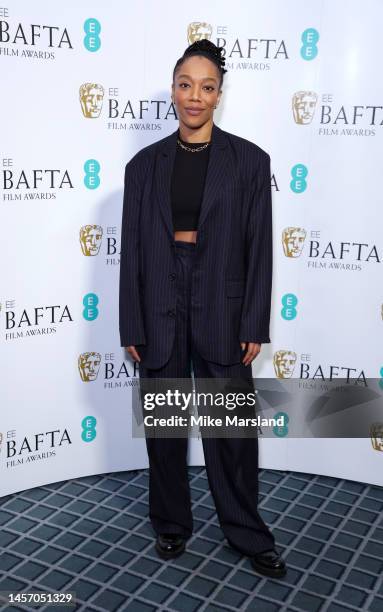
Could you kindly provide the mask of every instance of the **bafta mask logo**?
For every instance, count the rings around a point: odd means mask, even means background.
[[[370,428],[371,438],[372,445],[374,450],[383,452],[383,423],[373,423]]]
[[[81,107],[84,117],[89,118],[98,118],[100,115],[102,107],[104,94],[104,89],[101,84],[93,83],[85,83],[80,86],[79,93]]]
[[[100,353],[94,352],[86,352],[81,354],[78,359],[78,366],[80,374],[82,381],[86,382],[90,382],[96,380],[100,366],[101,361],[101,357]]]
[[[306,231],[304,228],[294,227],[288,227],[283,230],[282,235],[282,241],[284,253],[286,257],[295,258],[299,257],[301,255],[306,235]]]
[[[1,454],[1,450],[3,439],[3,435],[0,431],[0,452]]]
[[[81,227],[80,232],[80,241],[82,252],[85,256],[94,256],[98,255],[101,244],[103,232],[102,227],[98,225],[86,225]]]
[[[212,26],[205,22],[191,22],[188,27],[188,34],[187,32],[189,44],[191,44],[199,40],[206,39],[210,40],[212,33]]]
[[[276,377],[280,379],[284,379],[291,378],[294,370],[297,357],[295,352],[286,350],[279,350],[274,353],[273,359],[273,363]]]
[[[317,100],[317,94],[312,91],[299,91],[294,94],[292,100],[292,106],[294,119],[297,124],[304,125],[310,124],[313,118],[316,106]]]

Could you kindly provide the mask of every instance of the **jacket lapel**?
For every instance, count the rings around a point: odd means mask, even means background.
[[[217,200],[221,186],[227,176],[228,172],[229,161],[227,139],[224,131],[213,122],[210,150],[205,185],[201,206],[197,230],[198,231],[204,222],[208,213],[213,205]],[[155,187],[160,210],[171,239],[174,239],[170,193],[171,183],[171,178],[176,152],[178,129],[164,139],[161,144],[158,155]]]

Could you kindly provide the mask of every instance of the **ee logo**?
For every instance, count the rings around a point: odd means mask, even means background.
[[[291,320],[295,318],[297,314],[296,306],[298,301],[296,296],[290,293],[286,294],[282,297],[282,304],[283,306],[281,310],[281,316],[286,320]]]
[[[99,312],[97,308],[99,301],[98,296],[93,293],[89,293],[84,296],[83,301],[84,308],[83,311],[83,316],[87,321],[91,321],[95,320],[98,316]]]
[[[286,412],[279,412],[275,414],[274,418],[277,419],[283,417],[283,425],[277,425],[273,427],[273,433],[278,437],[283,437],[287,436],[288,432],[288,427],[287,425],[289,421],[289,418]]]
[[[81,437],[84,442],[91,442],[95,439],[96,435],[96,425],[97,421],[95,417],[91,416],[87,416],[81,421],[82,430]]]
[[[317,30],[313,28],[308,28],[302,33],[301,38],[303,44],[300,51],[303,59],[308,61],[313,60],[317,56],[318,50],[316,45],[319,39],[319,34]]]
[[[295,193],[301,193],[306,190],[307,186],[306,178],[308,174],[308,170],[306,166],[302,164],[297,164],[292,167],[291,173],[292,179],[290,185],[291,190]]]
[[[100,183],[100,179],[99,175],[100,169],[100,165],[98,161],[93,159],[90,159],[85,162],[84,167],[85,176],[84,177],[84,182],[85,186],[89,189],[95,189],[99,187]]]
[[[99,20],[92,18],[88,18],[84,23],[83,28],[86,34],[83,40],[85,48],[90,52],[94,52],[98,51],[101,45],[101,41],[99,35],[101,30],[101,26]]]

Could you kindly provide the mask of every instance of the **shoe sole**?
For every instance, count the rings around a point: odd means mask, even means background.
[[[251,563],[251,564],[254,570],[258,573],[264,576],[266,576],[276,578],[284,577],[285,576],[287,572],[286,568],[285,568],[278,570],[268,569],[264,568],[260,568],[252,562]]]
[[[158,547],[156,542],[155,549],[157,553],[162,559],[167,560],[179,557],[181,555],[185,552],[185,543],[182,547],[182,548],[174,552],[167,552],[163,551]]]

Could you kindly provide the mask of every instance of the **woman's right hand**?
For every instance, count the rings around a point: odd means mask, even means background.
[[[133,359],[135,361],[136,361],[140,362],[141,360],[139,355],[134,345],[130,345],[132,346],[125,347]]]

